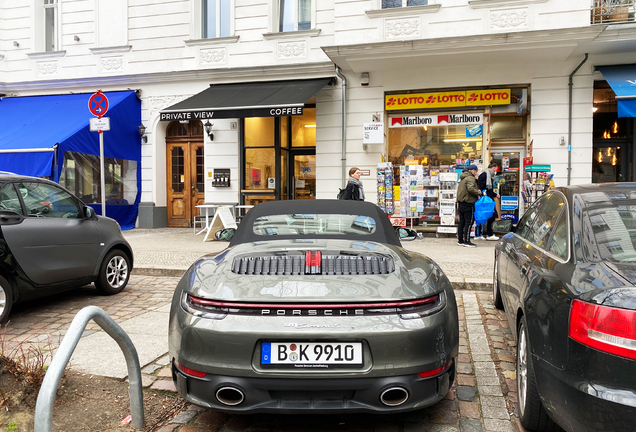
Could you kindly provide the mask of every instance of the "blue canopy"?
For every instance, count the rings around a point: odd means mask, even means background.
[[[601,72],[609,84],[616,95],[616,99],[618,104],[618,117],[636,117],[636,65],[632,64],[630,65],[608,66],[599,66],[598,68]]]
[[[65,152],[74,152],[99,156],[99,133],[90,131],[89,120],[94,117],[89,111],[88,103],[90,94],[69,94],[65,95],[19,97],[4,98],[0,100],[0,171],[6,171],[18,174],[40,177],[51,177],[58,183],[64,162]],[[109,212],[107,207],[107,215],[117,220],[124,229],[134,227],[141,193],[141,145],[138,127],[141,123],[141,104],[134,91],[104,92],[109,101],[109,109],[106,116],[110,118],[111,130],[104,132],[104,157],[137,161],[137,195],[134,204],[127,206],[112,206],[118,209]],[[94,206],[97,213],[101,213],[101,206]]]

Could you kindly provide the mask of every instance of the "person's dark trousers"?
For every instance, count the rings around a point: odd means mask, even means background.
[[[459,202],[458,205],[459,220],[458,229],[458,243],[470,243],[470,233],[472,226],[474,222],[474,204],[467,203],[463,202]]]
[[[493,213],[493,215],[488,220],[486,224],[486,235],[489,236],[493,236],[494,234],[492,226],[494,221],[496,220],[498,215],[496,209]]]

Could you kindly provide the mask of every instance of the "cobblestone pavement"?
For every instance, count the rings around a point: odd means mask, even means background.
[[[163,432],[298,431],[341,431],[414,432],[523,432],[514,413],[516,407],[515,344],[504,313],[495,309],[490,292],[456,290],[460,321],[460,347],[456,382],[443,401],[434,406],[420,411],[397,415],[286,416],[280,415],[227,415],[190,406],[158,431]],[[119,324],[148,312],[156,310],[169,304],[178,278],[133,275],[127,289],[119,295],[108,297],[100,296],[91,285],[53,297],[16,306],[9,325],[2,330],[5,352],[21,343],[23,347],[37,346],[45,352],[56,348],[76,313],[85,306],[95,305],[104,309]],[[142,366],[143,387],[175,392],[171,378],[168,355],[164,355]],[[90,322],[84,336],[101,330],[97,324]]]

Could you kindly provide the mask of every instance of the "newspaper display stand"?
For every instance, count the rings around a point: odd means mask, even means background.
[[[390,162],[385,162],[383,163],[379,163],[377,169],[377,205],[386,213],[390,216],[394,214],[394,199],[393,192],[394,194],[393,181],[393,164]]]
[[[551,165],[525,165],[525,175],[523,185],[522,197],[523,201],[529,205],[533,203],[546,191],[553,187],[553,174],[550,174],[551,169]]]
[[[445,173],[439,173],[439,214],[440,224],[437,228],[436,238],[440,233],[449,234],[457,234],[456,206],[458,182],[458,172],[447,172]]]

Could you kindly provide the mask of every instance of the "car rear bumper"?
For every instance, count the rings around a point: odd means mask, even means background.
[[[422,379],[418,375],[354,378],[334,378],[320,379],[234,377],[208,374],[203,378],[195,378],[185,374],[173,365],[172,370],[176,386],[181,396],[193,404],[221,411],[240,413],[280,413],[284,414],[319,413],[392,413],[410,411],[425,408],[439,401],[448,393],[455,374],[455,362],[453,361],[448,369],[438,376]],[[381,394],[391,388],[404,389],[408,395],[407,400],[396,406],[388,406],[381,401]],[[217,397],[217,392],[224,387],[239,390],[244,397],[241,403],[231,406],[221,403]]]
[[[585,432],[633,430],[636,423],[636,391],[627,384],[624,388],[596,379],[587,379],[577,373],[578,371],[570,369],[560,370],[544,362],[535,360],[534,365],[543,406],[547,408],[551,417],[567,431]]]

